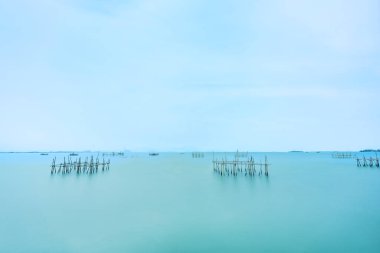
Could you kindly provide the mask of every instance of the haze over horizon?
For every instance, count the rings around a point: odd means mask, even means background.
[[[0,151],[63,150],[125,150],[140,151],[159,150],[183,151],[202,150],[305,151],[378,149],[380,141],[378,130],[380,125],[379,98],[380,88],[380,2],[375,0],[331,0],[313,1],[289,0],[255,1],[142,0],[138,1],[104,0],[10,1],[0,0]]]

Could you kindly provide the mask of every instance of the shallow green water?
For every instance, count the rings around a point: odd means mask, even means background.
[[[193,159],[190,153],[162,153],[154,158],[144,154],[128,154],[126,158],[112,157],[110,172],[93,175],[51,175],[49,166],[54,155],[44,156],[37,154],[3,154],[0,158],[0,252],[202,252],[380,252],[380,168],[357,168],[353,159],[333,159],[330,153],[254,153],[255,159],[262,159],[266,154],[271,164],[269,177],[221,177],[212,171],[212,152],[203,158]]]

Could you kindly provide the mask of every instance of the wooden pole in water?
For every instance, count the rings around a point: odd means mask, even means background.
[[[255,176],[256,172],[256,167],[254,158],[251,156],[251,160],[252,172],[252,176]]]
[[[68,166],[67,173],[71,172],[72,163],[71,158],[72,157],[68,156]]]
[[[66,173],[66,160],[64,156],[64,161],[63,168],[62,172],[63,174]]]
[[[92,174],[93,170],[93,165],[94,167],[93,160],[93,156],[91,156],[90,163],[90,169],[89,173]]]
[[[53,159],[51,167],[51,174],[55,173],[56,172],[55,169],[56,165],[55,164],[55,159],[57,158],[53,158]]]
[[[262,163],[260,159],[260,170],[259,174],[261,177],[262,173]]]
[[[97,156],[96,161],[96,174],[98,172],[99,160]]]

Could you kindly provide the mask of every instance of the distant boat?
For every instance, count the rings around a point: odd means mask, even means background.
[[[158,156],[160,154],[158,153],[149,153],[149,156]]]
[[[76,153],[70,153],[70,156],[78,156],[78,154]]]
[[[40,155],[48,155],[48,153],[40,153]]]

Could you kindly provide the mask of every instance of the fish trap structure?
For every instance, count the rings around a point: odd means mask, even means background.
[[[124,156],[124,152],[104,152],[103,151],[102,156]]]
[[[192,158],[204,158],[204,153],[202,152],[192,152]]]
[[[350,152],[335,152],[331,154],[332,158],[339,159],[347,159],[356,158],[356,155]]]
[[[366,158],[364,155],[363,158],[356,158],[356,161],[357,167],[375,167],[379,168],[380,167],[379,163],[379,159],[376,154],[376,157],[372,157]]]
[[[269,164],[265,155],[264,163],[261,162],[257,163],[251,155],[247,160],[239,160],[239,156],[236,154],[234,160],[228,160],[227,158],[219,159],[213,159],[212,164],[213,162],[213,171],[217,174],[224,176],[237,176],[240,174],[251,177],[255,176],[256,174],[260,176],[264,174],[265,176],[269,176]]]
[[[102,162],[100,162],[98,156],[95,160],[92,155],[89,159],[87,156],[84,160],[80,157],[74,160],[73,161],[69,155],[66,162],[66,157],[64,157],[63,163],[56,163],[56,157],[52,160],[51,169],[51,174],[61,174],[63,175],[72,173],[81,174],[94,174],[100,171],[104,172],[109,170],[110,166],[110,158],[106,161],[103,157]]]

